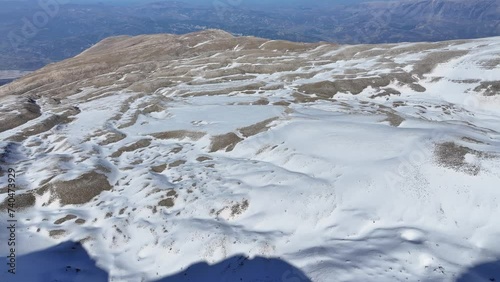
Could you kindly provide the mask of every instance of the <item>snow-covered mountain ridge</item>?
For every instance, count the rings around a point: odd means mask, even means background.
[[[152,35],[108,38],[76,57],[43,68],[0,88],[0,165],[17,169],[17,205],[24,210],[19,214],[21,239],[28,243],[20,251],[29,252],[70,240],[79,241],[112,281],[156,281],[182,271],[201,260],[213,265],[239,254],[252,257],[281,258],[307,275],[245,276],[234,264],[214,278],[187,272],[175,281],[276,281],[484,281],[500,278],[497,271],[484,278],[484,273],[464,273],[473,265],[500,259],[500,161],[500,37],[446,42],[367,45],[305,44],[234,36],[215,29],[186,35]],[[84,268],[82,272],[68,274],[63,267],[21,271],[15,281],[98,281],[104,277]],[[1,209],[7,206],[7,188],[0,190]],[[0,189],[7,186],[6,172],[0,173]]]

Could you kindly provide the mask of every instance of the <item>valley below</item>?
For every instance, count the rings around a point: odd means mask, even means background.
[[[11,82],[29,73],[30,73],[30,71],[10,70],[0,70],[0,86]]]

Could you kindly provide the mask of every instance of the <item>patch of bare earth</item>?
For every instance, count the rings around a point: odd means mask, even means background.
[[[79,218],[75,220],[75,223],[80,225],[85,223],[86,221],[86,220]]]
[[[207,156],[200,156],[195,159],[199,162],[202,162],[212,160],[212,158]]]
[[[173,162],[168,165],[169,169],[170,168],[178,167],[186,163],[186,161],[184,160],[177,160]]]
[[[387,118],[383,121],[388,121],[391,126],[396,127],[400,126],[402,122],[406,121],[405,120],[404,118],[394,112],[386,112]]]
[[[190,85],[199,85],[214,84],[223,83],[231,81],[242,81],[254,79],[257,77],[254,75],[232,75],[230,76],[222,77],[214,79],[199,81],[191,81],[185,84]]]
[[[480,83],[480,85],[475,88],[474,91],[483,93],[483,95],[488,96],[500,95],[500,80],[498,81],[484,81]]]
[[[269,128],[269,124],[278,119],[278,117],[274,117],[252,125],[242,128],[238,129],[239,132],[246,138],[267,131]]]
[[[374,77],[365,77],[348,79],[346,78],[338,79],[330,81],[324,81],[302,85],[298,87],[298,91],[307,94],[314,94],[321,99],[328,99],[333,98],[336,93],[350,93],[356,95],[361,93],[366,88],[371,87],[376,89],[388,86],[391,82],[398,82],[407,85],[417,92],[422,92],[427,89],[416,83],[416,81],[409,73],[392,73],[390,74],[385,74]]]
[[[154,166],[150,169],[154,172],[157,173],[162,173],[167,168],[167,164],[161,164],[163,165]]]
[[[59,199],[61,205],[79,205],[87,203],[100,194],[105,191],[109,191],[113,188],[105,175],[93,171],[84,174],[75,179],[66,181],[57,181],[49,183],[36,190],[40,196],[47,192],[51,192],[51,197],[49,203]]]
[[[395,89],[388,87],[389,88],[384,88],[380,90],[377,94],[370,96],[371,100],[372,99],[379,97],[392,96],[390,95],[400,96],[401,94],[401,92]]]
[[[470,51],[464,50],[458,50],[454,51],[446,51],[434,52],[430,53],[422,59],[415,64],[413,68],[412,73],[416,74],[421,77],[425,74],[432,72],[436,66],[440,64],[445,63],[453,59],[458,57],[465,56]]]
[[[296,103],[309,103],[314,102],[320,99],[321,98],[314,97],[307,95],[302,94],[297,92],[294,92],[292,95],[293,99],[294,98],[293,102]]]
[[[252,102],[252,105],[267,105],[269,104],[269,100],[265,98],[262,98],[254,102]]]
[[[209,96],[226,95],[235,92],[239,92],[253,90],[258,90],[262,87],[266,85],[265,84],[261,82],[255,82],[257,83],[253,83],[239,86],[225,88],[225,89],[206,91],[193,92],[189,92],[189,91],[182,95],[183,96]]]
[[[105,140],[99,143],[99,145],[103,146],[115,143],[120,141],[126,138],[126,134],[119,132],[109,132],[104,136]]]
[[[59,225],[67,221],[77,218],[77,216],[75,215],[69,214],[64,217],[60,218],[54,222],[54,224]]]
[[[200,139],[206,135],[206,133],[202,132],[191,131],[183,130],[178,130],[174,131],[169,131],[157,133],[149,134],[152,136],[159,139],[178,139],[180,140],[186,138],[196,141]]]
[[[15,207],[17,211],[20,211],[31,207],[35,205],[36,201],[36,199],[35,195],[31,192],[26,192],[28,193],[17,194],[15,197]],[[3,211],[8,209],[9,205],[8,199],[7,197],[0,205],[0,211]]]
[[[323,82],[319,82],[307,84],[302,85],[298,87],[298,91],[299,91],[306,94],[313,94],[319,97],[324,99],[333,98],[334,95],[339,91],[335,82],[329,81],[321,81]]]
[[[232,151],[239,142],[243,141],[243,138],[239,137],[239,136],[232,132],[226,134],[214,136],[211,139],[210,152],[215,152],[220,150],[224,150],[228,152]]]
[[[228,214],[230,218],[234,218],[243,213],[248,209],[249,205],[249,201],[245,199],[241,203],[237,202],[231,205],[224,206],[224,207],[218,210],[212,209],[209,214],[214,214],[218,217],[223,213],[228,213]]]
[[[37,105],[35,101],[31,99],[26,100],[28,101],[21,102],[19,106],[15,108],[20,112],[14,114],[12,113],[1,113],[0,118],[0,132],[6,131],[26,123],[27,122],[41,116],[41,110],[39,105]]]
[[[161,206],[169,208],[173,207],[175,204],[175,200],[178,196],[177,192],[174,190],[172,189],[167,192],[167,198],[162,200],[158,203],[158,206]]]
[[[292,103],[285,101],[277,101],[279,102],[274,102],[273,105],[278,106],[282,106],[287,107]]]
[[[233,217],[241,214],[248,209],[249,205],[249,204],[248,200],[243,200],[242,203],[237,203],[232,206],[231,207],[231,216]]]
[[[66,116],[56,115],[52,115],[46,119],[36,124],[25,129],[11,137],[7,139],[9,140],[19,142],[23,141],[29,137],[45,132],[60,124],[65,124],[71,122],[73,118]]]
[[[306,51],[317,47],[321,45],[317,43],[315,44],[310,44],[294,42],[287,41],[281,40],[271,40],[261,45],[261,49],[266,50],[284,50],[296,52]]]
[[[136,151],[136,150],[147,147],[151,145],[151,140],[147,139],[143,139],[127,146],[125,146],[119,149],[109,156],[113,158],[120,157],[123,153],[128,152]]]
[[[151,79],[149,80],[137,81],[127,88],[135,92],[144,93],[152,93],[159,89],[166,87],[168,87],[173,85],[176,84],[169,79],[156,78],[158,79]]]
[[[493,69],[498,68],[499,65],[500,67],[500,59],[498,56],[497,58],[486,60],[480,61],[479,64],[485,68],[488,69]]]
[[[56,229],[58,230],[50,230],[49,232],[49,236],[54,238],[58,238],[62,237],[66,234],[66,230],[60,229]]]
[[[445,167],[453,169],[457,171],[461,171],[471,175],[477,175],[480,171],[480,166],[473,164],[467,163],[465,157],[469,154],[475,155],[477,157],[483,157],[486,155],[482,152],[478,151],[462,146],[458,145],[453,142],[444,142],[446,143],[437,144],[435,148],[435,155],[437,160],[439,164]]]

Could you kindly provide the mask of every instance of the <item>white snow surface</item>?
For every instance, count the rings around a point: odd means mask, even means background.
[[[58,268],[47,262],[21,267],[14,279],[3,272],[0,281],[154,281],[176,274],[199,262],[215,265],[235,255],[243,254],[249,257],[278,258],[301,270],[307,277],[281,281],[455,281],[472,266],[500,259],[500,95],[486,96],[472,90],[483,81],[500,80],[500,67],[484,68],[477,61],[498,56],[500,37],[436,48],[469,50],[469,54],[441,63],[418,81],[426,91],[418,92],[397,82],[390,85],[402,94],[372,98],[377,91],[369,86],[357,95],[341,91],[332,99],[320,99],[309,102],[294,102],[292,95],[298,85],[331,79],[351,68],[370,69],[370,75],[376,76],[388,70],[373,68],[375,61],[367,59],[342,60],[311,66],[303,72],[319,72],[313,76],[300,78],[276,90],[265,90],[251,94],[236,91],[223,95],[202,96],[176,95],[177,90],[198,92],[224,89],[239,84],[234,81],[219,85],[166,87],[142,96],[129,92],[115,92],[97,99],[81,100],[76,96],[67,99],[81,109],[73,121],[21,141],[16,160],[9,165],[17,169],[23,190],[36,190],[47,178],[50,183],[73,179],[100,166],[113,188],[80,205],[63,205],[58,201],[49,201],[50,194],[37,195],[35,206],[18,213],[18,257],[69,241],[80,241],[88,254],[108,276],[93,272],[82,262],[83,274],[69,274],[63,259]],[[440,144],[452,144],[468,150],[461,167],[449,165],[438,154]],[[232,132],[244,139],[231,149],[211,150],[212,137]],[[205,133],[197,138],[184,137],[165,139],[154,137],[155,133],[180,130]],[[267,129],[247,137],[240,129],[270,119]],[[0,133],[2,147],[7,145],[9,136],[43,119],[44,115],[28,124]],[[262,82],[268,86],[279,81],[280,75],[260,75],[243,83]],[[105,130],[123,133],[126,138],[102,146],[108,135],[96,134]],[[152,141],[148,146],[110,156],[119,149],[145,139]],[[424,54],[409,53],[397,56],[397,61],[410,65]],[[236,274],[220,273],[221,277],[206,281],[239,281]],[[78,225],[73,218],[58,225],[54,221],[70,214],[86,221]],[[7,256],[6,235],[2,230],[0,256]],[[145,105],[158,105],[155,111],[134,113]],[[120,113],[122,102],[132,97],[133,101],[125,112]],[[171,197],[174,206],[160,206],[159,202]],[[62,235],[49,236],[50,230],[66,230]],[[6,175],[0,177],[0,188],[7,185]],[[391,124],[390,117],[399,116],[400,124]],[[251,104],[265,97],[270,104]],[[151,168],[166,164],[165,170],[157,172]],[[1,212],[0,223],[6,224],[6,212]],[[279,101],[289,101],[290,105],[273,104]],[[188,275],[184,281],[199,281]],[[7,194],[0,194],[0,202],[7,198]],[[39,257],[40,262],[52,259]],[[477,169],[472,174],[467,167]]]

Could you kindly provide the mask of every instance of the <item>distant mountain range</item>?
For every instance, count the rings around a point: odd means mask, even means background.
[[[34,70],[52,62],[59,61],[76,55],[105,37],[123,34],[132,35],[158,33],[168,33],[181,34],[209,28],[222,29],[237,35],[250,35],[272,39],[281,39],[305,42],[313,42],[324,41],[342,43],[386,43],[412,41],[436,41],[485,37],[500,35],[500,10],[497,0],[433,0],[365,2],[348,5],[327,5],[322,1],[306,7],[299,3],[276,7],[263,4],[252,5],[243,1],[232,1],[218,0],[209,5],[171,1],[167,1],[137,5],[76,4],[71,2],[46,12],[41,6],[33,4],[33,1],[2,1],[2,9],[0,13],[0,70]]]

